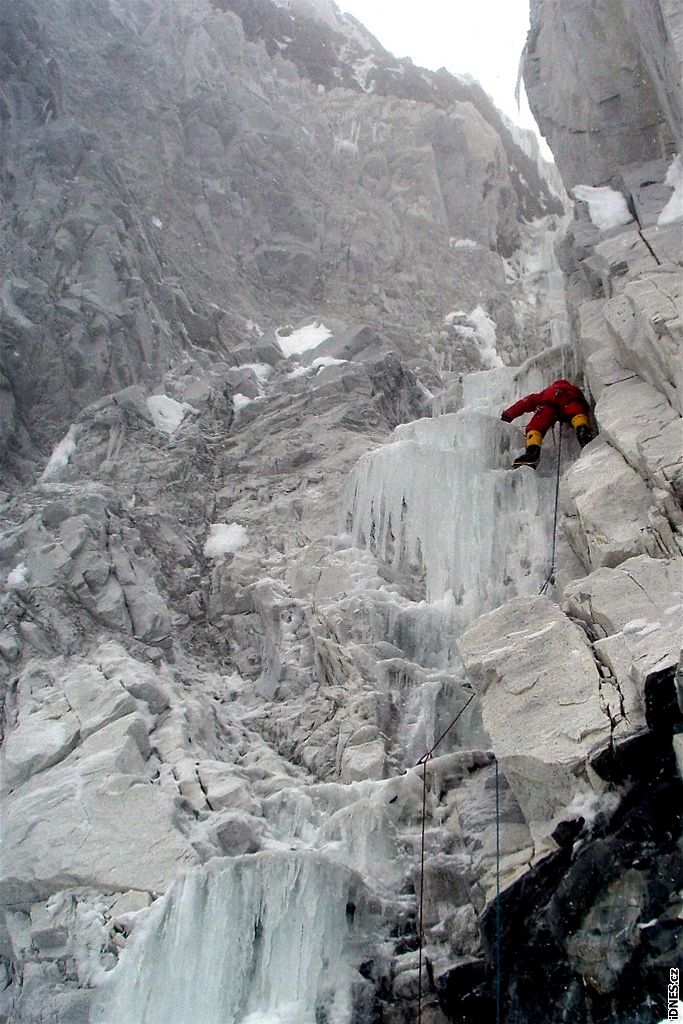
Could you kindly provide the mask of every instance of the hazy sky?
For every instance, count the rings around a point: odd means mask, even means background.
[[[536,128],[524,98],[520,114],[514,95],[521,51],[524,45],[529,24],[529,0],[336,0],[340,9],[352,14],[368,28],[386,48],[399,57],[409,56],[415,63],[433,70],[444,67],[453,72],[470,74],[479,81],[495,102],[511,119],[524,126]]]

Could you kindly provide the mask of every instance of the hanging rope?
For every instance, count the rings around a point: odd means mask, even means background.
[[[422,969],[424,937],[423,919],[424,899],[424,871],[425,849],[426,806],[427,790],[427,763],[425,760],[423,767],[422,808],[421,841],[420,876],[420,884],[418,930],[418,948],[419,952],[418,967],[418,1024],[422,1022]]]
[[[454,726],[474,698],[476,694],[473,692],[455,717],[429,750],[425,752],[420,759],[416,762],[416,766],[424,764],[433,757],[434,752],[448,733]]]
[[[562,431],[562,423],[560,423],[557,450],[557,460],[555,492],[552,537],[552,543],[551,564],[549,573],[539,592],[540,595],[545,594],[551,586],[555,584],[556,564],[556,551],[559,491],[561,471]]]
[[[495,757],[495,795],[496,817],[496,911],[495,915],[496,935],[495,945],[496,949],[496,968],[495,987],[496,1009],[496,1024],[501,1024],[501,945],[501,917],[500,894],[500,806],[499,783],[499,770],[498,759]]]
[[[433,756],[435,750],[454,726],[475,697],[474,691],[448,726],[432,746],[418,761],[415,766],[423,766],[421,841],[420,868],[420,887],[418,913],[418,1024],[422,1024],[422,975],[424,936],[424,871],[427,793],[427,763]]]

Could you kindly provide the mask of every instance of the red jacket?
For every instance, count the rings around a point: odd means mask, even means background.
[[[521,399],[502,412],[502,419],[510,421],[541,406],[547,406],[556,411],[558,419],[567,420],[579,413],[589,414],[589,406],[581,390],[564,379],[555,381],[541,392],[536,394],[531,394]]]

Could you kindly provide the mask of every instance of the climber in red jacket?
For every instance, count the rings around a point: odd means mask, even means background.
[[[536,468],[540,459],[542,442],[545,434],[558,420],[562,423],[570,423],[575,430],[578,441],[582,449],[592,438],[589,416],[589,406],[581,390],[566,380],[558,379],[540,393],[526,396],[502,412],[501,419],[506,422],[510,422],[522,414],[533,411],[533,415],[527,425],[525,433],[526,451],[513,462],[514,467],[525,465]]]

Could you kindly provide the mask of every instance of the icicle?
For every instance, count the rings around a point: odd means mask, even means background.
[[[511,460],[505,441],[515,439],[513,429],[500,423],[499,414],[511,395],[539,389],[548,376],[548,363],[562,361],[561,349],[530,362],[523,370],[506,367],[467,375],[463,382],[463,406],[458,412],[398,427],[388,444],[361,459],[347,487],[345,512],[357,545],[370,548],[381,561],[406,574],[425,572],[427,600],[432,605],[449,598],[455,605],[450,621],[460,627],[508,598],[538,591],[547,564],[552,500],[552,474],[508,471]],[[548,442],[544,462],[550,467],[553,447]],[[522,431],[516,440],[522,445]]]
[[[188,873],[151,909],[146,926],[137,932],[104,990],[92,1019],[93,1024],[200,1024],[315,1024],[317,1007],[337,1006],[336,1024],[348,1024],[351,1015],[350,966],[345,950],[351,926],[347,914],[354,886],[352,873],[319,854],[283,851],[216,861]]]

